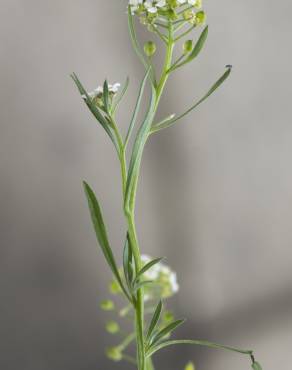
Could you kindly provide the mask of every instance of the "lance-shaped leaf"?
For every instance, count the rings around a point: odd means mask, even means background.
[[[208,26],[206,26],[202,32],[199,38],[190,54],[188,54],[188,55],[183,62],[176,64],[169,70],[174,70],[179,68],[195,59],[200,53],[203,48],[208,36]]]
[[[133,286],[133,291],[135,292],[141,288],[147,286],[154,284],[155,284],[155,281],[148,280],[144,280],[146,281],[142,281],[137,283]]]
[[[123,258],[123,265],[124,273],[128,288],[130,292],[132,288],[133,278],[133,256],[129,238],[128,233],[127,234],[127,235],[124,247]]]
[[[146,337],[147,342],[148,341],[152,335],[157,326],[158,325],[162,310],[163,305],[161,299],[157,306],[154,313],[150,323],[149,326]]]
[[[156,91],[153,85],[151,85],[152,89],[151,99],[148,109],[143,122],[137,134],[134,144],[131,158],[128,173],[128,177],[126,187],[125,207],[128,211],[132,208],[133,204],[132,204],[134,196],[135,191],[134,191],[138,180],[139,170],[141,162],[143,150],[150,132],[150,129],[154,118],[156,107]]]
[[[109,243],[108,239],[105,225],[103,219],[101,209],[94,193],[87,183],[84,181],[84,189],[87,199],[91,216],[92,221],[96,235],[98,241],[103,253],[106,260],[116,279],[122,290],[128,299],[131,300],[129,295],[125,288],[119,273],[112,250]]]
[[[154,335],[152,337],[150,341],[150,348],[154,347],[156,343],[157,343],[173,331],[179,326],[185,322],[185,320],[184,319],[180,319],[172,322],[162,329],[157,333]]]
[[[152,127],[151,132],[152,133],[159,131],[162,129],[172,126],[173,124],[188,114],[202,103],[220,87],[223,83],[229,76],[231,72],[232,68],[231,66],[227,66],[227,70],[225,72],[216,82],[203,97],[197,103],[192,106],[187,111],[171,120],[164,123],[159,124]]]
[[[150,68],[149,68],[144,77],[141,83],[139,90],[138,97],[136,103],[131,120],[126,137],[125,142],[125,146],[127,145],[134,127],[136,122],[137,118],[140,108],[141,103],[145,88],[147,80],[148,77],[150,72]]]
[[[105,80],[104,83],[103,88],[103,92],[102,96],[103,100],[104,108],[107,113],[109,113],[109,89],[107,80]]]
[[[163,258],[158,258],[153,260],[152,260],[143,267],[142,268],[137,274],[135,280],[135,281],[139,281],[137,280],[146,272],[156,264],[160,262]]]
[[[97,120],[102,126],[114,144],[117,150],[118,150],[118,146],[114,135],[108,121],[105,118],[97,107],[92,101],[87,92],[83,86],[75,73],[74,72],[71,76],[71,77],[75,83],[86,104],[91,112]]]
[[[129,81],[129,77],[127,77],[126,81],[122,90],[120,94],[115,98],[113,103],[112,106],[112,112],[115,112],[119,104],[123,98],[125,94],[127,91],[129,85],[130,79]]]
[[[147,352],[147,357],[150,357],[155,353],[161,349],[165,348],[169,346],[180,344],[185,344],[203,346],[215,349],[221,349],[246,355],[251,356],[254,352],[250,350],[243,350],[233,347],[222,345],[215,343],[207,341],[199,340],[169,340],[171,341],[166,341],[158,344],[155,346],[150,348]]]

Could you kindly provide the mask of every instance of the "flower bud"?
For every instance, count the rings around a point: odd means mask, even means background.
[[[112,360],[117,362],[122,360],[122,353],[120,348],[118,347],[111,347],[106,349],[106,354],[108,358]]]
[[[191,362],[191,361],[187,363],[184,370],[195,370],[195,366],[193,362]]]
[[[201,9],[202,7],[202,0],[197,0],[195,4],[194,3],[194,7],[198,8],[196,9]]]
[[[193,11],[191,9],[189,9],[185,11],[184,10],[183,17],[186,21],[189,21],[193,19],[194,15]]]
[[[115,334],[119,332],[120,330],[119,324],[117,322],[113,321],[110,321],[106,323],[106,331],[111,334]]]
[[[193,40],[186,40],[183,45],[183,51],[185,55],[191,52],[193,48]]]
[[[149,41],[144,44],[144,50],[145,54],[149,57],[151,57],[155,54],[156,50],[156,45],[153,41]]]
[[[174,7],[175,9],[178,5],[176,0],[169,0],[168,3],[170,7],[174,9]]]
[[[105,300],[100,303],[100,308],[105,311],[112,311],[114,309],[114,305],[113,301],[109,300]]]
[[[206,13],[204,11],[200,11],[196,13],[195,20],[196,25],[201,25],[205,23],[206,19]]]
[[[109,289],[111,293],[116,295],[117,294],[121,293],[122,291],[117,281],[115,280],[113,280],[110,284]]]
[[[173,316],[172,312],[168,311],[165,311],[163,315],[163,320],[166,324],[167,323],[174,321],[174,314]]]

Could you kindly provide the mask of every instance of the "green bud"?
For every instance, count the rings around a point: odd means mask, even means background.
[[[184,369],[185,370],[195,370],[195,366],[193,362],[192,363],[191,361],[187,363]]]
[[[172,322],[174,320],[174,316],[173,316],[172,312],[168,311],[165,311],[163,315],[163,320],[165,323]]]
[[[156,50],[156,44],[154,42],[150,41],[149,41],[144,44],[144,50],[145,54],[149,57],[151,57],[155,54]]]
[[[169,0],[168,3],[171,8],[176,8],[178,5],[176,0]]]
[[[121,293],[122,291],[117,281],[115,280],[113,280],[110,284],[109,289],[111,293],[116,295],[117,294]]]
[[[196,9],[201,9],[202,7],[202,0],[197,0],[195,4],[194,3],[194,7],[198,8]]]
[[[189,21],[193,19],[194,15],[193,11],[191,9],[189,9],[185,11],[184,10],[183,17],[186,21]]]
[[[196,25],[201,25],[205,23],[206,19],[206,13],[204,11],[200,11],[196,13],[195,20]]]
[[[115,307],[113,301],[109,300],[105,300],[100,303],[100,308],[105,311],[110,311],[114,310]]]
[[[120,348],[120,347],[116,346],[118,347],[111,347],[106,349],[106,354],[108,358],[112,360],[117,362],[122,360],[122,352]]]
[[[110,321],[106,323],[106,330],[108,333],[115,334],[119,332],[120,328],[118,323],[114,321]]]
[[[253,362],[252,366],[253,370],[262,370],[262,369],[261,365],[257,362],[255,362],[257,361]]]
[[[186,40],[183,45],[183,51],[185,55],[191,52],[193,48],[193,40]]]

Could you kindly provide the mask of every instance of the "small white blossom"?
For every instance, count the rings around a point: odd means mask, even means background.
[[[103,86],[98,86],[97,88],[92,91],[87,93],[88,96],[92,99],[94,99],[98,97],[101,97],[103,93]],[[110,83],[108,86],[109,93],[113,94],[114,95],[117,93],[121,85],[120,83],[116,83],[112,85]],[[82,95],[83,100],[84,99],[86,99],[86,95]]]
[[[173,271],[172,271],[170,267],[161,262],[159,262],[153,266],[143,274],[146,280],[151,280],[158,284],[161,288],[161,292],[162,296],[166,298],[171,296],[178,292],[179,286],[177,280],[177,274]],[[148,263],[152,260],[150,256],[146,255],[141,255],[141,259],[144,265]],[[145,299],[147,300],[151,298],[151,292],[149,287]]]

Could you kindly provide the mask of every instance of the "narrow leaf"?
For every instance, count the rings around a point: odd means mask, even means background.
[[[231,72],[232,68],[231,66],[228,66],[226,71],[225,72],[216,82],[203,97],[194,105],[185,112],[182,114],[167,122],[153,126],[151,133],[153,133],[161,130],[162,129],[172,126],[175,122],[179,120],[185,116],[197,107],[202,103],[220,87],[223,83],[229,76]]]
[[[152,334],[156,328],[158,324],[161,315],[162,309],[162,302],[161,299],[157,306],[154,313],[149,326],[147,333],[146,340],[148,341]]]
[[[139,170],[141,162],[143,150],[150,132],[150,129],[154,118],[156,107],[156,91],[153,85],[151,85],[151,101],[149,106],[145,117],[136,137],[134,144],[131,158],[128,173],[128,177],[126,187],[126,192],[125,203],[126,209],[131,209],[132,205],[134,190],[137,183],[139,174]]]
[[[159,350],[172,345],[181,344],[186,344],[202,346],[208,347],[210,348],[221,349],[238,353],[251,356],[253,352],[254,351],[248,350],[242,350],[234,347],[226,346],[211,342],[207,341],[195,340],[173,340],[169,341],[166,341],[159,344],[149,349],[147,353],[147,357],[150,357]]]
[[[126,296],[130,299],[128,294],[121,279],[113,254],[109,243],[105,226],[102,215],[101,209],[94,193],[87,183],[84,181],[84,189],[87,199],[91,216],[92,222],[95,230],[96,236],[101,248],[105,258],[115,277],[118,283]]]
[[[150,72],[150,68],[149,68],[146,73],[141,83],[138,96],[134,110],[131,120],[126,137],[125,142],[125,146],[127,145],[134,127],[136,122],[137,118],[140,108],[141,103],[145,88],[147,80],[148,77]]]
[[[104,108],[107,113],[109,112],[109,89],[107,80],[104,81],[103,92],[102,96],[103,100]]]
[[[154,281],[146,280],[148,281],[143,281],[136,284],[135,285],[133,291],[134,289],[134,293],[135,292],[141,288],[147,285],[155,284],[155,282]]]
[[[174,70],[190,62],[198,56],[203,48],[208,36],[208,26],[206,26],[202,32],[199,38],[192,51],[184,61],[180,63],[175,65],[171,70]]]
[[[155,259],[146,264],[137,274],[136,279],[138,279],[140,277],[147,271],[156,264],[160,262],[163,258],[158,258],[156,259]]]
[[[124,247],[123,258],[123,266],[125,278],[129,289],[130,291],[132,288],[133,273],[132,258],[132,251],[130,247],[130,244],[128,234],[127,235],[127,236]]]
[[[189,60],[190,61],[198,56],[202,49],[207,39],[208,35],[208,26],[206,26],[202,32],[194,48],[188,58]]]
[[[91,112],[97,120],[102,126],[114,144],[117,150],[118,150],[118,146],[116,140],[109,124],[105,118],[103,116],[95,104],[92,103],[91,99],[75,73],[74,72],[71,76],[71,77],[75,83],[79,91],[82,96],[85,96],[85,99],[83,99]]]
[[[123,98],[128,88],[130,80],[129,81],[129,77],[127,77],[127,78],[122,91],[121,92],[116,98],[112,106],[112,111],[115,112],[119,104]]]
[[[185,322],[185,320],[177,320],[175,321],[174,321],[161,330],[154,336],[153,337],[150,344],[151,344],[151,348],[153,346],[167,335],[171,333],[173,331],[179,326]]]

